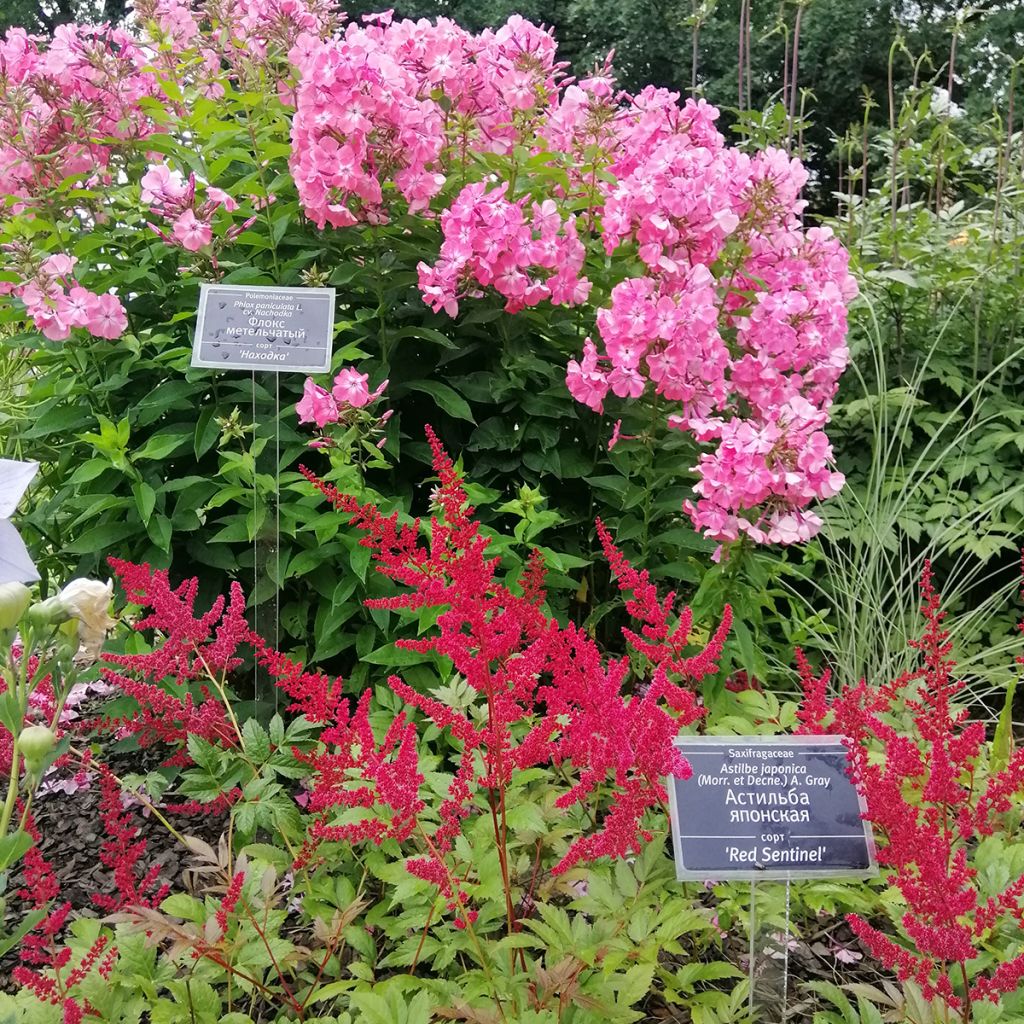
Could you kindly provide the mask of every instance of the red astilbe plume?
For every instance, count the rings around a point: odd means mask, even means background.
[[[310,797],[309,810],[320,815],[310,828],[308,838],[297,860],[297,867],[310,863],[322,842],[358,842],[368,840],[378,845],[388,838],[405,841],[412,835],[424,805],[418,794],[424,777],[419,773],[415,742],[415,727],[399,713],[381,743],[376,742],[369,720],[370,691],[366,690],[350,717],[347,704],[338,708],[334,721],[320,736],[328,750],[310,753],[295,749],[295,757],[312,765],[317,773],[317,783]],[[347,809],[365,809],[366,815],[339,825],[327,824],[327,812]]]
[[[732,623],[732,606],[725,606],[720,624],[704,649],[692,656],[686,656],[692,625],[692,610],[687,606],[675,617],[676,594],[672,591],[661,600],[647,570],[635,570],[615,546],[609,532],[599,518],[595,524],[604,552],[622,593],[632,595],[625,603],[626,611],[642,626],[639,634],[627,628],[622,631],[629,644],[653,664],[654,670],[645,697],[654,701],[663,698],[674,709],[688,715],[696,710],[694,689],[681,687],[672,681],[672,676],[690,681],[698,681],[715,672]]]
[[[20,950],[21,963],[12,970],[12,978],[23,988],[31,992],[39,1002],[52,1006],[62,1005],[64,1021],[81,1021],[85,1012],[92,1012],[88,1002],[72,995],[75,987],[93,972],[108,976],[117,952],[106,935],[100,935],[73,965],[73,952],[69,946],[58,946],[58,939],[66,924],[71,910],[71,902],[52,903],[60,897],[60,888],[51,864],[42,855],[39,849],[41,837],[31,814],[25,816],[25,829],[34,842],[25,855],[22,864],[23,887],[17,894],[34,909],[48,911],[42,918],[22,939]]]
[[[238,740],[221,701],[203,684],[196,699],[188,685],[205,680],[220,679],[240,665],[239,649],[256,641],[246,621],[244,593],[237,583],[232,584],[229,600],[219,596],[209,610],[197,616],[195,606],[199,583],[194,578],[172,588],[166,572],[112,558],[110,563],[130,600],[149,611],[134,624],[137,631],[153,630],[158,635],[153,651],[139,654],[105,654],[105,660],[118,668],[102,668],[102,677],[134,700],[139,709],[125,719],[107,719],[95,724],[107,730],[122,730],[134,734],[143,748],[159,742],[183,749],[189,735],[196,735],[218,746],[232,746]],[[188,763],[187,754],[181,749],[170,763]]]
[[[227,934],[229,919],[236,909],[242,894],[242,887],[245,880],[246,872],[242,870],[233,875],[222,901],[215,914],[215,918],[219,932],[219,938],[223,938]]]
[[[157,885],[160,865],[155,865],[139,876],[139,866],[147,847],[147,841],[140,837],[139,829],[131,823],[131,814],[124,808],[121,789],[118,781],[106,766],[99,765],[100,804],[101,816],[107,836],[100,850],[100,860],[112,873],[117,895],[94,894],[92,898],[97,906],[109,912],[116,912],[128,907],[157,907],[169,893],[169,885]]]
[[[343,701],[337,708],[336,749],[308,757],[318,774],[310,806],[320,809],[360,806],[376,811],[357,824],[315,824],[307,847],[327,838],[407,836],[420,840],[422,855],[407,862],[410,871],[433,882],[459,911],[461,924],[473,920],[446,860],[467,816],[482,809],[490,812],[507,894],[505,793],[516,771],[539,765],[557,765],[574,780],[556,803],[562,809],[581,804],[600,825],[594,832],[574,838],[552,870],[560,873],[581,861],[631,855],[653,837],[642,822],[645,814],[668,799],[660,779],[670,774],[685,775],[690,769],[670,743],[680,728],[701,716],[693,685],[714,670],[728,627],[728,615],[703,654],[685,657],[691,618],[687,610],[673,623],[673,598],[661,603],[645,575],[634,571],[599,524],[605,548],[624,589],[635,592],[631,608],[641,621],[641,633],[626,638],[652,661],[654,677],[643,696],[625,693],[628,659],[607,659],[584,629],[561,625],[544,611],[543,560],[534,552],[516,586],[499,582],[500,560],[489,556],[490,539],[482,534],[458,472],[432,430],[426,430],[440,484],[433,499],[438,512],[428,523],[400,523],[397,512],[388,516],[302,471],[363,535],[359,543],[370,549],[378,571],[405,587],[399,594],[366,602],[371,607],[436,613],[436,629],[418,640],[396,640],[398,647],[445,656],[476,694],[476,708],[467,711],[418,692],[393,675],[388,683],[396,694],[450,736],[461,754],[447,793],[428,825],[418,818],[423,807],[416,770],[413,727],[399,714],[379,746],[368,726],[369,694],[364,694],[352,719]]]
[[[70,950],[56,951],[55,940],[63,929],[71,909],[70,901],[50,906],[60,895],[60,885],[54,873],[52,864],[44,858],[39,848],[42,836],[29,812],[25,817],[24,829],[34,842],[22,859],[22,872],[23,886],[18,893],[19,898],[25,901],[35,910],[48,909],[48,914],[21,940],[20,957],[23,963],[58,968],[65,966],[70,957]],[[33,972],[25,972],[22,976],[14,975],[21,985],[29,985]],[[15,967],[15,972],[24,969]]]
[[[969,719],[969,712],[956,704],[966,684],[955,676],[956,666],[929,564],[922,574],[923,636],[910,644],[921,653],[921,667],[879,687],[862,681],[845,685],[835,697],[828,698],[828,673],[816,677],[801,653],[798,658],[804,698],[798,714],[802,733],[843,735],[850,751],[851,775],[867,801],[867,816],[880,840],[878,859],[908,906],[901,922],[906,941],[899,943],[855,914],[849,917],[850,925],[869,951],[901,979],[918,982],[927,998],[940,997],[970,1020],[972,1002],[1016,990],[1024,976],[1024,952],[991,969],[974,965],[996,929],[1008,926],[1013,934],[1024,928],[1024,876],[1008,883],[1001,893],[984,895],[975,862],[978,841],[1009,828],[1012,799],[1024,792],[1024,750],[1017,750],[1002,769],[990,772],[984,724]]]

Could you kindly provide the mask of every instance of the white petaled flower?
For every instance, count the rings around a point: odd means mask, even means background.
[[[71,580],[61,591],[58,599],[79,622],[78,633],[80,644],[79,657],[95,662],[108,631],[112,628],[116,621],[109,613],[113,592],[113,581],[102,582],[83,578]]]

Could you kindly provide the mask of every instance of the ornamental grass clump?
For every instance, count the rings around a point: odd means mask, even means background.
[[[901,898],[895,916],[897,936],[856,914],[848,922],[867,949],[902,981],[917,984],[926,998],[938,998],[970,1022],[975,1003],[1016,991],[1024,979],[1024,874],[1013,877],[1009,845],[1018,835],[1024,780],[1024,749],[1007,750],[1004,743],[987,744],[984,723],[971,719],[969,709],[958,702],[966,684],[957,677],[940,597],[934,588],[930,565],[922,575],[924,635],[910,643],[921,653],[921,667],[879,687],[864,682],[844,685],[836,696],[828,697],[829,672],[816,677],[801,655],[800,664],[804,698],[798,715],[803,733],[831,733],[847,737],[852,775],[867,801],[866,815],[880,841],[878,859]]]

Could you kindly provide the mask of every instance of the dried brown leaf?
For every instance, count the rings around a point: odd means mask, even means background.
[[[450,1007],[439,1007],[434,1010],[435,1016],[446,1020],[466,1021],[470,1024],[500,1024],[501,1018],[497,1012],[488,1008],[476,1008],[460,1002]]]

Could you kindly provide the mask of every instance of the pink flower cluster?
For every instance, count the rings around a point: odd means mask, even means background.
[[[337,5],[331,0],[206,0],[201,5],[207,15],[217,20],[212,39],[218,51],[227,54],[235,51],[235,60],[263,61],[273,54],[284,57],[301,37],[327,35],[341,20]]]
[[[94,186],[112,179],[115,156],[154,130],[142,99],[160,94],[159,77],[187,65],[187,83],[209,95],[254,69],[294,105],[290,167],[303,211],[319,228],[385,223],[397,212],[439,218],[443,239],[438,259],[419,263],[420,292],[430,308],[456,316],[461,301],[490,292],[503,296],[508,313],[548,302],[577,306],[590,301],[587,253],[631,272],[592,315],[592,334],[567,370],[567,387],[577,399],[601,413],[608,397],[634,401],[650,390],[667,402],[668,424],[711,446],[698,459],[696,497],[685,506],[696,527],[718,540],[789,543],[810,537],[821,525],[809,506],[842,486],[824,430],[837,382],[846,365],[846,307],[856,293],[845,250],[827,230],[802,226],[804,167],[776,149],[750,156],[724,143],[713,106],[649,86],[632,97],[617,93],[610,65],[578,82],[565,82],[553,34],[515,15],[499,29],[472,34],[449,20],[393,21],[390,14],[369,16],[338,31],[342,16],[324,0],[139,0],[142,44],[115,30],[59,29],[49,48],[15,30],[1,44],[0,186],[23,208],[69,178]],[[236,205],[228,195],[158,163],[142,177],[143,198],[166,224],[153,227],[167,243],[211,259],[252,221],[215,231],[213,215]],[[32,315],[51,337],[90,323],[105,337],[115,330],[115,298],[100,297],[87,309],[85,296],[28,289]],[[334,416],[324,393],[311,384],[303,400],[307,421],[323,426]],[[456,197],[438,210],[445,189]]]
[[[0,282],[0,294],[8,294],[21,300],[29,317],[44,336],[51,340],[67,340],[73,328],[82,328],[95,337],[114,339],[120,337],[129,325],[120,299],[112,294],[97,294],[81,286],[73,275],[77,258],[63,254],[56,254],[48,257],[18,282]]]
[[[379,399],[389,383],[385,380],[371,392],[368,385],[368,374],[362,374],[351,367],[345,367],[336,375],[332,390],[328,391],[314,382],[311,377],[306,380],[302,399],[295,405],[300,423],[313,423],[319,428],[338,421],[349,409],[360,409]]]
[[[136,0],[134,12],[144,37],[157,48],[157,60],[166,62],[169,70],[180,76],[179,60],[194,46],[202,60],[194,68],[202,94],[211,97],[224,95],[223,68],[228,67],[233,78],[257,77],[263,68],[269,68],[274,78],[272,64],[283,61],[301,36],[328,37],[343,19],[332,0]],[[286,98],[291,92],[284,81],[279,81],[279,90]]]
[[[120,146],[145,137],[153,131],[153,124],[138,100],[158,93],[157,77],[147,68],[148,56],[134,38],[118,28],[60,25],[46,46],[41,38],[29,36],[21,29],[10,29],[0,44],[0,194],[12,198],[15,210],[31,208],[39,197],[70,178],[85,187],[103,186],[113,180],[112,162]]]
[[[481,289],[490,287],[506,299],[505,310],[514,313],[548,299],[559,305],[579,305],[587,300],[591,284],[581,273],[586,254],[577,232],[574,216],[563,219],[554,200],[532,203],[529,221],[526,216],[527,200],[509,201],[505,183],[489,188],[485,181],[466,186],[440,219],[444,236],[438,262],[431,266],[422,261],[418,266],[420,288],[425,301],[436,311],[443,309],[451,316],[457,316],[459,298],[480,294]]]
[[[431,309],[457,316],[461,300],[494,290],[512,313],[545,300],[572,306],[588,301],[590,284],[584,273],[587,240],[600,241],[607,255],[634,250],[644,271],[615,285],[607,306],[596,311],[597,332],[568,366],[567,385],[577,399],[600,412],[608,395],[637,400],[648,387],[673,405],[668,424],[716,445],[698,463],[697,499],[684,506],[698,528],[718,540],[790,543],[811,537],[821,522],[807,507],[842,487],[823,428],[845,361],[846,305],[856,293],[844,249],[828,231],[801,227],[803,166],[776,149],[750,156],[724,143],[713,107],[652,86],[621,102],[609,67],[578,83],[560,85],[554,42],[549,34],[515,17],[500,31],[473,36],[446,21],[350,26],[342,40],[297,46],[291,55],[301,75],[293,135],[292,169],[306,212],[321,226],[383,221],[389,217],[389,187],[404,199],[408,210],[430,216],[433,197],[454,177],[463,187],[440,215],[443,243],[436,263],[419,263],[420,292]],[[515,141],[562,170],[566,184],[541,186],[522,169],[502,182],[474,154],[508,152]],[[582,210],[583,238],[571,209]]]
[[[162,163],[153,165],[141,179],[141,200],[155,213],[172,223],[171,237],[153,223],[149,225],[163,240],[191,252],[210,249],[213,239],[212,219],[217,210],[222,208],[228,212],[238,210],[238,203],[229,194],[218,188],[208,185],[204,189],[207,198],[201,202],[197,201],[196,178],[192,172],[186,181],[180,172]],[[225,233],[224,240],[229,242],[253,223],[254,217],[242,224],[233,226]]]
[[[713,126],[717,111],[702,102],[678,106],[675,95],[646,89],[616,122],[616,145],[609,168],[618,179],[607,187],[600,215],[606,252],[613,253],[625,242],[634,245],[647,271],[618,284],[596,320],[605,351],[588,339],[581,359],[569,362],[567,384],[575,398],[599,412],[609,392],[621,398],[639,398],[647,387],[680,407],[668,417],[670,426],[691,432],[700,442],[717,441],[717,449],[700,457],[696,501],[683,505],[697,527],[716,540],[735,541],[742,533],[758,543],[791,543],[807,540],[820,528],[820,519],[807,509],[812,501],[833,496],[845,482],[831,465],[831,448],[823,430],[839,377],[846,365],[846,305],[857,294],[844,249],[828,230],[801,228],[799,192],[807,176],[801,164],[772,149],[751,157],[729,148]]]
[[[826,499],[838,493],[846,479],[832,468],[830,443],[822,428],[827,420],[827,413],[797,394],[772,411],[772,416],[761,421],[751,418],[692,420],[690,426],[699,441],[719,439],[715,452],[702,454],[697,468],[701,477],[694,488],[699,497],[697,502],[684,501],[684,510],[712,536],[724,540],[736,540],[741,530],[756,543],[792,544],[809,540],[821,527],[821,519],[805,507],[816,499]],[[739,515],[736,510],[758,510],[757,519]]]
[[[319,225],[349,226],[360,221],[381,222],[389,220],[387,189],[392,186],[414,212],[424,210],[445,184],[450,163],[458,159],[463,167],[472,152],[506,152],[535,127],[537,114],[554,97],[559,66],[555,62],[556,44],[549,33],[514,15],[506,25],[474,36],[447,19],[393,22],[382,16],[365,25],[350,24],[341,38],[323,42],[310,35],[299,38],[290,55],[301,76],[293,124],[291,168],[306,214]]]

